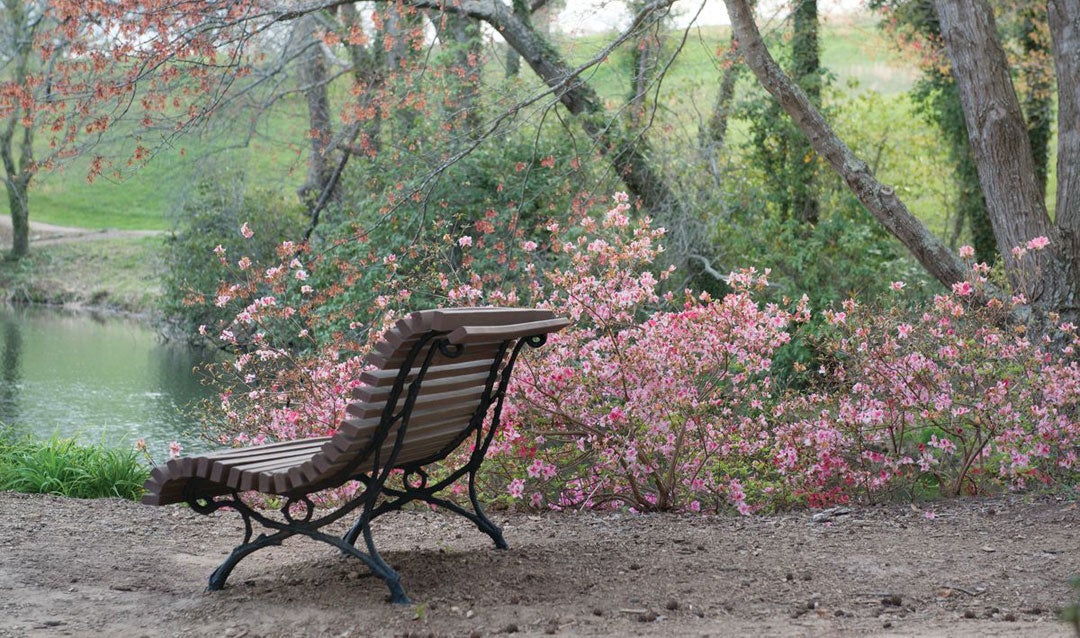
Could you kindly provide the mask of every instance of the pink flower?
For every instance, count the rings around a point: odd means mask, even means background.
[[[528,240],[522,243],[522,249],[526,252],[532,252],[537,249],[538,245],[535,241]]]
[[[912,327],[910,324],[904,323],[897,326],[897,331],[899,339],[906,339],[910,334]]]
[[[935,512],[931,510],[926,510],[924,513],[924,517],[929,520],[933,520],[937,517],[936,516]]]
[[[1045,248],[1050,242],[1048,238],[1044,236],[1040,236],[1030,239],[1027,243],[1027,248],[1031,250],[1041,250]]]
[[[459,238],[457,242],[460,247],[468,247],[473,245],[473,240],[471,236],[466,235]]]
[[[144,438],[139,438],[135,443],[135,450],[141,453],[146,453],[148,448],[147,444]]]
[[[974,258],[974,248],[969,245],[964,245],[959,248],[959,256],[963,259]]]
[[[891,289],[895,291],[900,291],[906,286],[905,282],[901,281],[893,281],[890,285]]]
[[[243,237],[249,240],[254,234],[247,222],[244,222],[240,230]]]
[[[523,479],[513,479],[508,486],[508,491],[511,496],[516,499],[522,498],[524,493],[525,483]]]
[[[961,282],[957,282],[952,285],[953,292],[959,296],[969,296],[973,292],[973,288],[970,282],[966,281]]]
[[[249,257],[245,256],[238,261],[238,267],[242,270],[247,270],[250,266],[252,262]]]
[[[169,452],[170,458],[176,458],[180,456],[183,449],[181,445],[176,441],[172,441],[169,445]]]

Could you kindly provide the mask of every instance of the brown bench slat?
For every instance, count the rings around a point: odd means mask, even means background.
[[[487,385],[473,385],[467,387],[445,391],[432,392],[425,385],[414,403],[413,410],[424,410],[440,404],[449,404],[468,400],[477,401]],[[386,407],[386,401],[381,403],[355,402],[348,405],[346,410],[349,416],[361,419],[380,418]],[[407,396],[401,396],[395,407],[395,411],[400,410],[407,401]]]
[[[539,334],[545,334],[560,330],[570,325],[570,321],[563,318],[556,318],[539,321],[517,324],[490,326],[482,326],[468,325],[457,328],[450,333],[448,337],[449,342],[453,344],[487,344],[492,342],[499,343],[508,340]]]
[[[432,359],[432,366],[437,366],[481,359],[493,359],[498,353],[498,344],[486,344],[482,346],[465,349],[464,353],[454,357],[447,357],[440,353],[436,353]],[[408,354],[408,350],[401,350],[388,357],[376,354],[370,355],[367,360],[367,364],[386,369],[400,369],[406,361]],[[424,360],[419,356],[414,363],[414,369],[418,369]]]
[[[364,384],[353,390],[353,397],[358,400],[368,400],[377,392],[384,392],[388,394],[389,388],[393,386],[398,376],[398,370],[372,370],[361,373],[360,381]],[[433,366],[429,368],[425,376],[424,382],[452,377],[462,374],[490,368],[494,358],[477,360],[468,360],[455,363]],[[406,378],[406,384],[411,383],[415,378],[419,370],[413,370]]]
[[[517,324],[551,319],[555,318],[553,311],[530,308],[445,308],[432,311],[434,315],[431,324],[431,330],[449,332],[461,326],[489,326],[505,324]]]

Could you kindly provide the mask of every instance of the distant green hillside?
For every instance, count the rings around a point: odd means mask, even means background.
[[[57,172],[41,174],[31,187],[31,218],[36,221],[87,228],[164,229],[171,226],[166,214],[182,195],[194,166],[213,167],[215,162],[246,167],[253,184],[274,186],[290,192],[303,181],[305,143],[301,107],[291,116],[278,113],[261,125],[249,143],[245,141],[248,131],[202,135],[207,139],[185,138],[158,154],[150,163],[120,180],[105,175],[90,185],[86,179],[87,159],[79,160]],[[914,70],[905,66],[869,20],[855,21],[830,19],[822,28],[823,62],[841,86],[851,79],[858,80],[862,88],[876,90],[891,96],[907,90],[914,79]],[[726,49],[730,38],[726,28],[707,27],[690,30],[683,44],[683,49],[662,83],[661,98],[678,128],[691,130],[713,101],[720,72],[717,53]],[[621,50],[586,76],[604,97],[614,100],[622,99],[628,91],[624,64],[629,55]],[[561,43],[572,60],[583,61],[610,40],[610,36],[592,35]],[[669,37],[668,47],[677,46],[682,39],[681,31]],[[114,144],[105,154],[122,157],[124,151]],[[232,147],[227,153],[212,151]]]

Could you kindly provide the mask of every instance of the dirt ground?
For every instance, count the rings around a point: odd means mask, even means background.
[[[1074,500],[1012,497],[933,504],[934,519],[908,505],[856,507],[834,513],[802,512],[753,518],[579,513],[494,514],[512,549],[495,551],[488,538],[456,517],[421,510],[389,515],[376,523],[376,543],[399,572],[414,605],[389,605],[385,587],[356,560],[342,558],[329,546],[299,538],[254,554],[238,566],[224,591],[204,593],[207,576],[241,537],[240,519],[228,511],[206,518],[180,506],[158,508],[117,500],[82,501],[46,496],[0,493],[0,636],[490,636],[499,635],[666,636],[1074,636],[1055,614],[1074,598],[1067,579],[1080,571],[1080,513]]]

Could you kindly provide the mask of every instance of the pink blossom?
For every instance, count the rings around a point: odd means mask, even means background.
[[[526,252],[532,252],[536,250],[538,246],[537,242],[529,240],[522,242],[522,249]]]
[[[182,453],[183,448],[177,441],[173,441],[169,443],[169,452],[170,458],[175,458],[179,457]]]
[[[902,281],[893,281],[890,285],[891,289],[895,291],[899,291],[903,289],[906,285],[906,283]]]
[[[522,498],[524,493],[525,485],[525,481],[519,478],[511,481],[508,486],[508,491],[511,496],[516,499]]]
[[[964,245],[959,248],[959,254],[960,258],[965,259],[973,258],[975,253],[974,248],[969,245]]]
[[[249,239],[254,235],[253,231],[252,231],[247,222],[244,222],[241,227],[241,233],[244,238]]]
[[[964,281],[962,282],[957,282],[952,285],[953,292],[959,296],[969,296],[973,291],[973,287],[969,281]]]
[[[463,235],[456,241],[460,247],[468,247],[473,245],[473,238],[467,235]]]
[[[1050,244],[1050,240],[1044,236],[1041,236],[1030,239],[1027,243],[1027,248],[1031,250],[1041,250]]]

